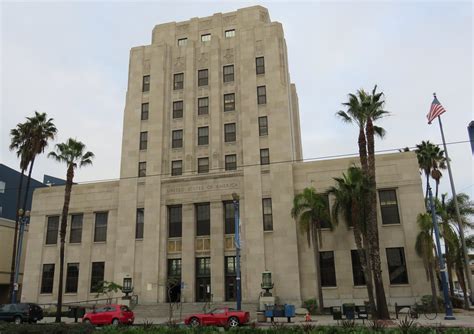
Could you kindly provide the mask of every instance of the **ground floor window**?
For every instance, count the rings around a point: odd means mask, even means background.
[[[336,281],[336,277],[334,257],[334,251],[324,251],[320,253],[320,266],[321,270],[320,274],[321,284],[322,287],[333,287],[337,286]]]
[[[210,257],[205,257],[201,258],[197,258],[196,261],[196,302],[203,302],[210,301],[211,291],[210,266]]]
[[[167,292],[167,301],[173,303],[180,302],[181,298],[181,259],[168,259],[168,269]]]
[[[362,267],[358,250],[351,250],[351,253],[352,269],[354,286],[361,286],[366,285],[366,282]],[[365,251],[363,251],[363,259],[365,262]]]
[[[388,266],[390,284],[408,284],[408,277],[405,258],[404,253],[404,247],[398,247],[396,248],[387,248],[386,251]]]
[[[225,259],[225,301],[235,301],[236,299],[237,282],[236,279],[236,256],[226,256]]]

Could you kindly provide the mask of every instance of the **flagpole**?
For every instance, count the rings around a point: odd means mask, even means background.
[[[451,187],[452,195],[454,202],[457,219],[458,226],[462,247],[464,258],[464,263],[466,279],[468,284],[468,288],[470,292],[471,303],[474,303],[474,298],[473,294],[471,272],[470,272],[468,256],[464,235],[464,231],[459,209],[456,192],[451,169],[450,165],[450,161],[446,145],[444,133],[441,118],[441,116],[438,116],[439,125],[442,138],[443,145],[446,158],[449,177]]]

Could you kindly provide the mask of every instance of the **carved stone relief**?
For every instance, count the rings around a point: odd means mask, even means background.
[[[230,16],[225,16],[223,19],[224,25],[230,25],[235,24],[236,19],[236,15],[228,15]]]
[[[256,55],[263,55],[264,51],[263,41],[261,40],[257,40],[256,43],[255,47]]]
[[[174,70],[177,71],[183,71],[185,68],[185,58],[183,57],[178,57],[175,59],[174,66]]]
[[[264,11],[261,11],[260,14],[260,20],[264,22],[267,22],[269,20],[268,17],[268,13]]]
[[[233,63],[234,61],[234,56],[233,51],[235,50],[228,48],[230,49],[226,49],[224,54],[225,62],[228,63]]]
[[[211,28],[212,24],[212,20],[203,20],[205,21],[200,21],[199,24],[199,29],[202,30]]]
[[[183,25],[178,25],[177,27],[177,31],[180,35],[181,34],[188,32],[189,24],[181,24]]]
[[[198,65],[201,66],[199,67],[204,66],[208,64],[209,56],[208,58],[208,53],[201,53],[198,59]]]

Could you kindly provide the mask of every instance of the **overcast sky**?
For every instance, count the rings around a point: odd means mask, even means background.
[[[53,118],[59,130],[57,143],[72,136],[84,142],[96,155],[93,166],[76,172],[77,182],[119,178],[123,111],[127,81],[129,51],[131,47],[150,44],[153,25],[211,15],[217,12],[229,12],[241,7],[260,4],[268,8],[271,20],[283,23],[288,48],[291,79],[296,84],[299,97],[304,159],[357,152],[357,132],[354,127],[342,123],[334,116],[349,93],[361,88],[370,90],[376,83],[386,95],[386,107],[393,115],[379,123],[387,130],[386,139],[376,141],[376,150],[414,146],[424,140],[442,143],[437,123],[429,126],[425,119],[435,91],[447,111],[443,116],[447,142],[468,141],[466,126],[473,118],[473,35],[472,24],[473,8],[471,2],[354,1],[298,2],[119,2],[9,2],[1,1],[1,109],[0,162],[15,168],[19,165],[15,155],[8,150],[9,130],[37,110]],[[449,146],[457,192],[467,192],[474,198],[473,163],[469,142]],[[34,177],[41,181],[44,173],[65,179],[66,168],[42,155],[35,165]],[[441,185],[442,192],[449,192],[447,171]]]

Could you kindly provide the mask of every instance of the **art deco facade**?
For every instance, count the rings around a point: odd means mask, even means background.
[[[183,284],[171,290],[171,298],[189,302],[204,301],[212,297],[214,303],[235,299],[235,259],[232,193],[240,195],[242,254],[242,287],[244,302],[257,302],[260,294],[261,272],[271,270],[275,284],[274,293],[281,301],[298,303],[316,295],[316,279],[322,279],[327,305],[337,305],[342,301],[367,299],[357,258],[350,256],[355,248],[352,233],[342,223],[333,231],[323,230],[322,275],[316,275],[311,250],[290,214],[294,195],[310,185],[322,192],[333,184],[333,177],[339,176],[356,160],[348,159],[302,162],[298,104],[295,85],[290,81],[285,40],[281,23],[271,21],[265,8],[256,6],[228,13],[176,23],[161,24],[154,28],[151,45],[136,47],[130,53],[129,80],[124,117],[120,181],[78,185],[73,187],[66,247],[66,301],[94,299],[94,284],[101,280],[122,282],[124,277],[131,277],[141,304],[166,302],[169,298],[166,286],[172,279]],[[428,292],[421,259],[415,255],[416,215],[423,210],[423,197],[416,159],[412,152],[377,156],[377,174],[379,190],[379,217],[383,272],[389,301],[412,300]],[[22,300],[42,302],[54,302],[58,277],[58,259],[57,224],[63,201],[62,186],[35,191]]]

